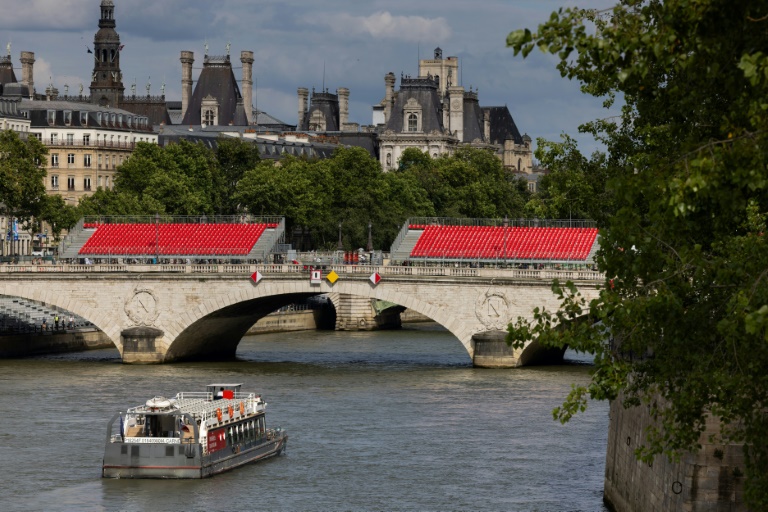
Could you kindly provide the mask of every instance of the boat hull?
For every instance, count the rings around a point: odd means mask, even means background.
[[[199,444],[140,444],[115,442],[107,444],[101,475],[105,478],[169,479],[198,479],[208,477],[234,469],[243,465],[277,456],[286,449],[287,435],[282,433],[262,442],[242,445],[203,456]]]

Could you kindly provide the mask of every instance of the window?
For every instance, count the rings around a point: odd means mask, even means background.
[[[91,177],[89,176],[85,176],[84,179],[83,186],[84,184],[84,190],[89,191],[91,190]]]
[[[90,154],[85,154],[83,157],[83,161],[84,167],[89,168],[91,167],[91,163],[92,155]]]
[[[126,116],[127,126],[129,128],[133,127],[132,126],[132,116]]]
[[[536,183],[534,182],[528,182],[527,187],[528,185],[528,190],[531,192],[536,192]]]
[[[87,126],[88,122],[87,124],[88,117],[87,112],[80,112],[80,122],[81,126]]]
[[[74,143],[74,134],[70,133],[69,133],[66,135],[67,145],[73,145]]]
[[[101,168],[102,166],[102,156],[100,153],[98,156],[98,167]]]
[[[58,134],[54,133],[51,133],[50,136],[50,141],[51,145],[55,145],[58,144]]]
[[[68,176],[67,182],[68,190],[70,191],[74,191],[75,189],[75,177],[73,176]]]
[[[97,112],[96,115],[96,121],[99,126],[103,125],[102,124],[102,114],[101,112]]]
[[[105,188],[109,189],[110,187],[110,180],[109,176],[105,176]]]
[[[64,124],[68,126],[72,124],[72,111],[64,111]]]
[[[59,184],[58,175],[51,175],[51,188],[54,190],[58,190],[59,186]]]
[[[518,162],[517,169],[518,171],[522,171],[523,170],[521,166],[522,164],[521,165],[521,160],[522,159],[518,158]]]
[[[83,137],[83,145],[85,146],[89,146],[90,144],[90,134],[84,134]]]
[[[40,133],[33,133],[32,135],[36,137],[38,140],[38,141],[42,142],[42,134]]]
[[[67,162],[69,166],[74,165],[75,161],[75,154],[71,153],[69,153],[67,157]]]
[[[210,110],[205,110],[204,115],[204,119],[203,124],[209,126],[214,124],[214,114],[213,110],[208,109]]]
[[[116,168],[116,157],[114,154],[112,157],[112,167],[115,168]]]
[[[97,185],[98,187],[102,187],[103,185],[103,176],[99,175],[98,178]]]
[[[58,154],[52,154],[51,157],[51,167],[56,168],[59,166],[59,161]]]
[[[417,115],[412,113],[408,115],[408,124],[407,131],[412,132],[416,132],[418,129],[418,117]]]
[[[47,121],[49,125],[53,125],[55,124],[56,116],[56,111],[54,110],[48,110],[47,113]]]

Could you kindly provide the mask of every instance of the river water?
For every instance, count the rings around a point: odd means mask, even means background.
[[[589,366],[579,355],[567,353],[569,365],[505,370],[475,369],[455,336],[433,324],[410,324],[404,330],[354,333],[313,331],[247,337],[240,343],[237,361],[146,366],[122,365],[115,349],[0,362],[0,416],[0,456],[4,474],[0,479],[1,510],[172,511],[200,510],[331,511],[603,511],[602,494],[608,418],[607,403],[591,403],[587,411],[564,426],[552,420],[551,410],[560,403],[572,384],[587,382]],[[201,481],[108,480],[99,477],[107,421],[113,413],[157,395],[173,396],[177,391],[198,391],[211,382],[242,382],[244,390],[259,391],[268,403],[268,425],[284,427],[290,436],[286,455]]]

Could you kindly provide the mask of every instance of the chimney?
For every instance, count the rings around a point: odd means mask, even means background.
[[[337,93],[339,101],[339,130],[344,131],[345,124],[348,124],[349,110],[349,88],[337,88]]]
[[[390,72],[385,77],[385,96],[384,117],[385,124],[389,121],[393,105],[394,97],[394,87],[396,79],[394,73]]]
[[[192,77],[192,69],[194,61],[194,53],[190,51],[181,51],[181,55],[180,59],[182,66],[182,110],[181,114],[183,119],[185,115],[191,99],[193,82]]]
[[[306,115],[308,104],[307,106],[308,96],[308,89],[301,86],[298,90],[298,120],[297,129],[301,130],[305,115]]]
[[[485,142],[490,143],[491,141],[491,131],[490,118],[490,110],[484,109],[483,115],[484,129],[484,134]]]
[[[254,62],[254,53],[251,51],[241,51],[242,74],[242,94],[246,117],[249,125],[253,123],[253,105],[252,101],[253,87],[252,67]]]
[[[34,52],[23,51],[21,52],[22,74],[22,83],[28,87],[30,99],[34,99],[34,85],[33,66],[35,61]]]

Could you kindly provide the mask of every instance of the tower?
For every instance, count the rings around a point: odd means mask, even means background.
[[[90,87],[91,95],[91,102],[104,106],[118,107],[124,95],[124,89],[120,67],[120,51],[122,47],[119,36],[115,30],[114,4],[113,0],[102,0],[100,7],[101,17],[99,21],[99,29],[95,36],[94,43],[94,68]]]

